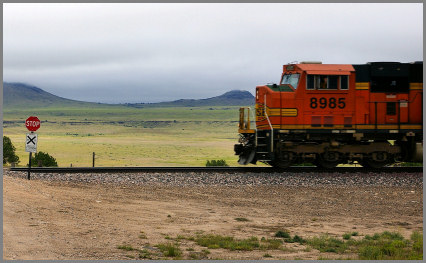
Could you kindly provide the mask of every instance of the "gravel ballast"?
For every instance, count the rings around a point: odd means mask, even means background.
[[[273,185],[315,187],[340,186],[364,186],[405,187],[410,186],[419,187],[423,187],[423,173],[312,173],[214,173],[190,172],[188,173],[63,173],[31,173],[31,180],[42,180],[54,182],[86,183],[93,184],[145,185],[180,186],[238,186],[242,185],[259,186]],[[27,178],[27,172],[13,172],[5,169],[3,172],[5,176],[9,176]]]

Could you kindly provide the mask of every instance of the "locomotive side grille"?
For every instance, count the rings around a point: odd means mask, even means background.
[[[311,119],[311,126],[314,127],[321,127],[321,116],[312,116]]]
[[[324,116],[324,127],[333,127],[333,123],[334,117],[332,116]]]
[[[344,119],[344,127],[352,127],[352,116],[345,116]]]

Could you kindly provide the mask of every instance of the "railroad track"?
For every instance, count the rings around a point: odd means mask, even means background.
[[[296,166],[283,169],[278,169],[271,167],[31,167],[31,173],[141,173],[139,172],[148,173],[157,173],[166,172],[171,173],[194,172],[215,172],[254,173],[288,172],[299,173],[313,173],[311,172],[320,173],[329,172],[346,173],[378,172],[389,173],[416,173],[423,172],[423,167],[385,167],[378,169],[369,169],[361,167],[337,167],[333,169],[323,169],[312,166]],[[9,170],[15,171],[28,172],[28,167],[13,167]]]

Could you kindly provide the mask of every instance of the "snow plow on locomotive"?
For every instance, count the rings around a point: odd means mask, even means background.
[[[404,63],[394,62],[373,62],[361,65],[325,64],[318,62],[300,62],[302,63],[284,65],[280,83],[256,86],[255,109],[240,108],[239,135],[239,143],[234,146],[235,154],[239,156],[239,164],[254,164],[258,161],[270,164],[275,167],[284,168],[295,164],[309,162],[324,168],[332,168],[340,164],[357,162],[365,167],[378,168],[398,161],[411,162],[422,162],[423,148],[423,62]],[[250,124],[252,119],[256,125]]]

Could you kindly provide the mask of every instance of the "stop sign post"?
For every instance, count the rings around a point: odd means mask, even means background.
[[[36,131],[40,128],[40,120],[35,116],[30,116],[30,117],[26,119],[25,124],[26,128],[32,133],[30,134],[34,134],[35,136],[31,138],[27,134],[27,137],[30,139],[25,141],[28,143],[34,143],[36,148],[36,141],[37,135],[33,133]],[[29,159],[28,174],[27,179],[30,180],[31,161],[32,155],[32,151],[30,151],[29,154]]]

